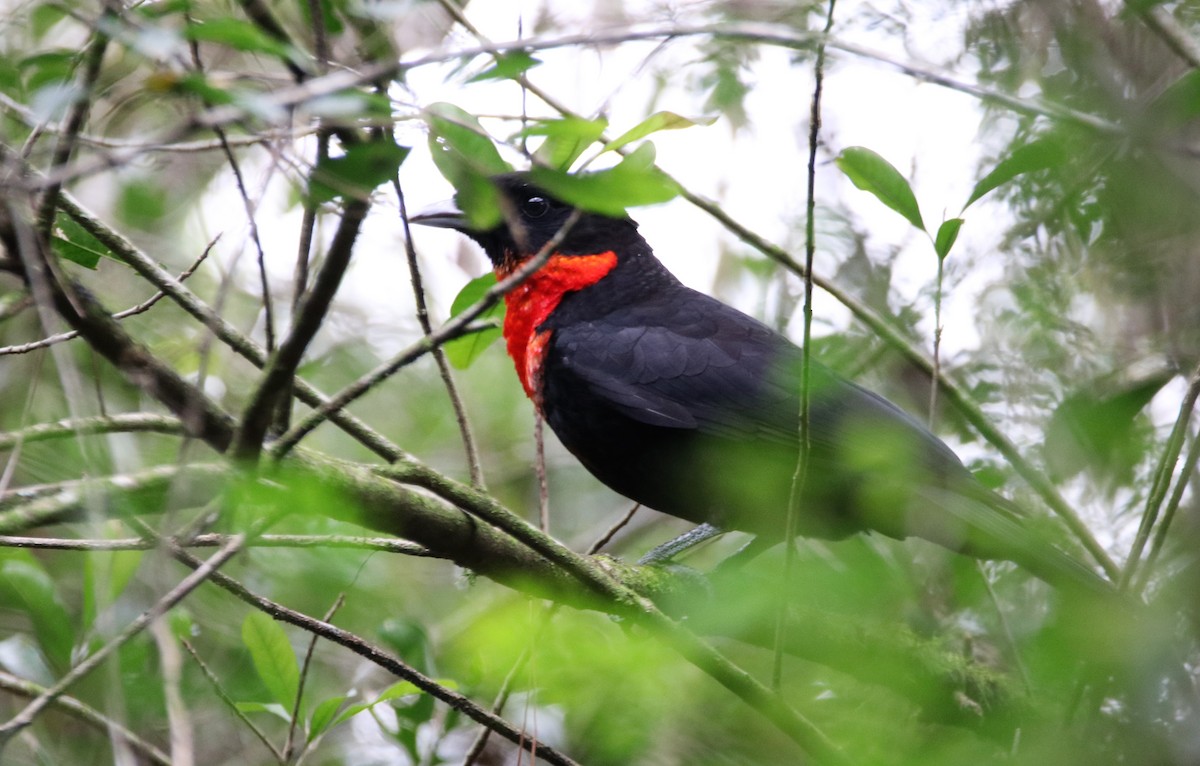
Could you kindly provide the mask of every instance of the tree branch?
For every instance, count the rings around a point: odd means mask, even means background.
[[[266,364],[263,375],[242,413],[233,455],[240,460],[255,461],[258,456],[280,393],[287,391],[286,382],[293,378],[307,347],[321,326],[350,262],[355,241],[370,205],[368,199],[351,199],[347,203],[339,226],[314,285],[302,300],[290,332]]]

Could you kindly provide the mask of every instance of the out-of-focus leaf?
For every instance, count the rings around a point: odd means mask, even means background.
[[[1019,148],[1002,161],[976,184],[964,208],[972,204],[990,191],[1020,175],[1031,172],[1060,166],[1068,159],[1065,147],[1057,137],[1049,136],[1034,141]]]
[[[348,90],[309,100],[304,105],[304,110],[307,114],[324,118],[343,121],[375,117],[382,118],[391,116],[391,104],[386,96],[354,90]]]
[[[963,222],[963,218],[953,218],[945,221],[940,225],[935,238],[935,250],[939,259],[944,260],[947,256],[955,243]]]
[[[148,231],[156,228],[167,211],[167,192],[155,179],[147,177],[129,179],[120,185],[117,200],[116,211],[121,221],[133,227]]]
[[[293,49],[288,45],[272,37],[250,22],[228,16],[191,24],[185,29],[185,35],[189,40],[217,43],[244,52],[268,54],[283,59],[290,59],[294,54]]]
[[[29,101],[30,110],[34,118],[40,122],[58,121],[64,118],[68,110],[72,106],[84,96],[83,88],[76,82],[55,82],[51,81],[38,88],[33,93]]]
[[[292,710],[299,688],[299,669],[296,657],[285,632],[280,625],[265,614],[256,611],[248,614],[242,625],[242,640],[250,652],[256,671],[274,700],[286,710]]]
[[[55,3],[48,2],[37,5],[29,15],[30,29],[34,41],[41,41],[46,33],[66,17],[66,13],[62,6]]]
[[[460,369],[468,368],[480,354],[501,336],[501,329],[497,327],[454,339],[443,346],[447,357],[454,366]],[[451,307],[451,317],[456,316],[481,299],[485,292],[496,283],[496,276],[490,272],[467,283],[456,296]],[[498,323],[502,321],[505,311],[505,303],[499,301],[479,317],[478,321],[494,320]]]
[[[567,117],[561,119],[538,121],[528,126],[518,133],[516,137],[541,135],[546,137],[534,154],[535,164],[566,171],[589,146],[597,140],[608,126],[607,118],[599,118],[592,120],[575,117]]]
[[[70,50],[49,50],[18,60],[17,65],[24,77],[24,84],[27,91],[32,92],[50,83],[63,83],[71,79],[78,60],[78,51]]]
[[[1114,385],[1103,382],[1092,382],[1064,399],[1054,413],[1047,429],[1044,448],[1047,462],[1057,477],[1068,478],[1085,469],[1093,469],[1112,486],[1121,486],[1128,480],[1147,446],[1137,435],[1137,417],[1156,394],[1175,374],[1169,371],[1161,371],[1137,380]]]
[[[678,195],[679,189],[673,181],[654,166],[655,155],[652,143],[646,142],[624,158],[618,165],[606,170],[572,175],[546,168],[535,168],[530,172],[534,182],[563,201],[587,210],[611,216],[624,216],[627,207],[665,202]]]
[[[714,116],[698,120],[694,120],[669,111],[660,111],[653,114],[603,147],[603,151],[614,151],[658,131],[681,129],[701,125],[711,125],[715,120]]]
[[[71,652],[75,642],[75,631],[65,607],[50,576],[33,557],[7,557],[0,564],[0,601],[6,608],[27,614],[31,622],[40,648],[53,667],[60,672],[70,667]]]
[[[1151,113],[1160,117],[1153,122],[1168,122],[1174,125],[1182,125],[1200,115],[1200,70],[1191,69],[1166,88],[1150,106]]]
[[[146,85],[148,90],[165,92],[176,91],[193,94],[201,98],[209,105],[217,106],[235,103],[239,95],[229,89],[215,85],[207,78],[201,74],[189,73],[181,76],[168,72],[158,72],[147,78]]]
[[[382,140],[350,146],[342,156],[321,158],[310,179],[309,192],[311,199],[318,204],[330,201],[338,197],[366,199],[375,188],[394,178],[398,168],[409,154],[410,149],[387,140]]]
[[[515,78],[543,62],[526,51],[516,50],[501,54],[496,57],[494,65],[470,78],[469,83],[495,79],[510,79]]]
[[[101,605],[115,601],[123,592],[137,570],[144,555],[143,551],[129,550],[127,551],[95,551],[85,558],[83,566],[84,587],[83,592],[82,625],[88,627],[92,625],[100,608],[96,602],[99,595]],[[104,590],[96,590],[102,585]]]
[[[925,230],[918,204],[909,183],[899,171],[878,153],[863,147],[851,147],[842,151],[836,159],[836,164],[857,187],[874,195],[887,206],[899,213],[917,228]]]
[[[456,202],[474,229],[485,230],[497,225],[502,219],[497,193],[490,180],[492,176],[510,171],[511,167],[500,156],[494,144],[474,116],[451,104],[436,103],[424,110],[424,117],[429,127],[429,140],[432,157],[440,172],[457,189]]]

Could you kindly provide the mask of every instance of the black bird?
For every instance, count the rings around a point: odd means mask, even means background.
[[[594,476],[614,490],[650,508],[691,521],[752,533],[767,541],[782,540],[798,456],[800,349],[784,336],[751,317],[679,282],[658,260],[632,219],[585,212],[577,218],[544,266],[506,297],[504,336],[524,389],[560,440]],[[1015,506],[979,483],[946,444],[896,405],[811,361],[809,455],[798,521],[801,535],[835,540],[868,529],[895,538],[917,536],[973,557],[1012,560],[1052,584],[1108,591],[1107,582],[1030,531]],[[412,222],[456,229],[481,244],[501,278],[535,255],[567,222],[575,209],[531,183],[528,174],[514,173],[494,178],[508,220],[486,230],[474,230],[460,212],[448,210],[417,215]]]

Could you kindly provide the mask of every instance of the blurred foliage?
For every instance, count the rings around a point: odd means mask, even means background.
[[[628,207],[673,199],[696,169],[654,164],[674,133],[716,121],[739,140],[761,141],[756,120],[779,119],[754,98],[770,59],[752,35],[680,38],[648,51],[631,71],[616,63],[623,46],[570,46],[612,69],[658,82],[648,101],[626,104],[620,83],[600,93],[578,93],[561,50],[452,55],[441,65],[389,72],[396,61],[473,47],[443,3],[322,1],[135,3],[129,7],[18,1],[0,24],[0,162],[5,206],[52,168],[65,121],[87,105],[75,152],[60,180],[107,226],[174,274],[216,241],[212,257],[185,284],[231,326],[265,343],[260,268],[245,215],[258,219],[277,332],[288,327],[305,217],[313,221],[312,269],[318,270],[339,216],[355,198],[374,201],[369,227],[393,233],[356,250],[357,269],[400,258],[398,206],[388,190],[397,172],[405,184],[429,181],[411,168],[422,161],[451,181],[476,224],[501,220],[487,176],[529,161],[542,165],[538,179],[579,206],[622,214]],[[868,215],[893,215],[831,173],[819,187],[817,270],[885,320],[916,348],[928,349],[937,297],[971,290],[978,343],[941,360],[969,395],[1081,512],[1117,561],[1124,561],[1160,474],[1179,483],[1180,468],[1162,465],[1186,380],[1200,360],[1199,66],[1168,42],[1168,32],[1200,40],[1200,14],[1192,3],[838,4],[833,34],[881,35],[917,60],[934,57],[1003,99],[978,98],[984,150],[962,207],[938,217],[902,160],[828,134],[819,166],[840,168],[929,239],[912,246],[945,274],[913,289],[904,242],[879,243]],[[712,574],[663,603],[755,677],[769,680],[778,603],[790,603],[782,696],[860,764],[1195,764],[1200,529],[1192,485],[1158,481],[1169,505],[1152,525],[1152,562],[1134,580],[1161,609],[1124,615],[1070,602],[1006,563],[981,564],[922,543],[867,537],[801,543],[789,582],[777,549],[741,566],[721,566],[746,540],[734,533],[688,555],[689,568]],[[208,446],[172,431],[114,430],[4,441],[0,515],[35,503],[34,497],[78,497],[82,511],[21,533],[96,543],[141,535],[120,518],[137,515],[165,534],[264,532],[308,536],[315,547],[249,547],[221,570],[252,591],[341,627],[487,708],[513,671],[504,717],[582,763],[715,765],[809,762],[780,730],[649,632],[599,612],[555,609],[445,561],[333,544],[364,533],[345,495],[303,473],[280,473],[268,487],[245,481],[231,466],[223,479],[134,493],[141,471],[220,459]],[[141,743],[125,743],[117,724],[182,763],[460,764],[479,727],[463,715],[347,650],[274,620],[209,584],[166,615],[165,629],[139,633],[65,693],[102,717],[53,708],[6,746],[0,762],[75,765],[156,762]],[[164,550],[25,550],[11,537],[0,546],[0,725],[27,702],[17,680],[49,687],[125,628],[187,574]],[[488,494],[533,520],[539,503],[532,415],[493,328],[447,348],[480,454]],[[165,409],[79,340],[0,357],[0,439],[42,423]],[[333,393],[374,369],[383,358],[420,339],[407,275],[387,278],[386,302],[346,294],[311,349],[300,376]],[[349,410],[433,468],[465,481],[470,475],[454,410],[429,358],[405,367]],[[170,299],[122,322],[142,345],[230,413],[238,414],[260,373]],[[597,5],[582,25],[549,3],[524,18],[524,33],[549,38],[627,21],[710,25],[717,30],[747,22],[798,35],[821,26],[826,8],[773,0]],[[827,364],[924,414],[930,377],[860,321],[819,318],[813,350]],[[628,508],[548,437],[546,464],[553,534],[584,551]],[[117,311],[149,299],[157,290],[78,220],[59,210],[48,239],[65,270]],[[748,290],[762,314],[795,331],[797,280],[730,235],[716,292]],[[1037,508],[1036,494],[964,418],[940,398],[939,425],[988,485]],[[0,273],[0,346],[18,346],[66,329],[18,278]],[[628,560],[685,527],[645,511],[608,548]],[[762,203],[803,186],[794,145],[779,146],[780,168],[756,169]],[[346,461],[379,459],[332,424],[321,425],[302,444]],[[493,280],[470,281],[453,304],[430,288],[434,325],[474,303]],[[949,50],[926,52],[920,18],[963,25]],[[788,50],[797,104],[809,98],[812,50]],[[520,80],[551,82],[584,116],[560,114]],[[529,763],[494,734],[476,764]],[[443,253],[417,254],[431,285],[447,282]],[[366,82],[329,87],[323,73],[378,72]],[[985,247],[971,233],[992,217],[1004,235]],[[1191,420],[1181,432],[1185,459],[1198,434]],[[713,153],[693,158],[706,171],[727,165]],[[785,242],[798,255],[802,219]],[[1052,520],[1046,534],[1077,543]]]

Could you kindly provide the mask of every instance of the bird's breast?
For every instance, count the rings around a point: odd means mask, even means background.
[[[592,285],[607,275],[617,264],[617,255],[611,251],[593,255],[553,255],[545,265],[524,282],[505,295],[506,311],[503,328],[508,353],[514,362],[517,374],[527,395],[540,410],[543,366],[552,331],[539,329],[557,307],[566,293],[576,291]],[[497,269],[497,277],[502,278],[511,273],[511,269]]]

